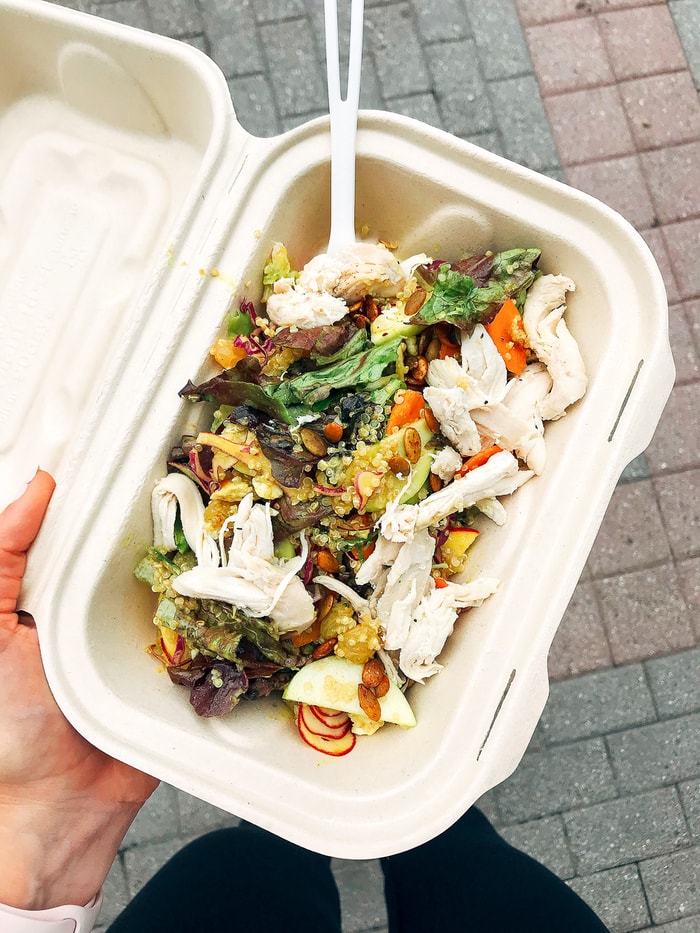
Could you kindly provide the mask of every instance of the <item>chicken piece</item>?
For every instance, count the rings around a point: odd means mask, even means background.
[[[513,450],[535,474],[540,474],[544,468],[546,456],[542,423],[539,417],[527,419],[515,414],[505,403],[499,402],[487,408],[472,410],[472,417],[481,435],[506,450]]]
[[[454,446],[462,456],[470,456],[478,452],[481,448],[481,440],[478,429],[471,416],[471,408],[468,393],[460,387],[456,386],[448,388],[428,386],[423,391],[424,398],[439,423],[441,432]]]
[[[452,513],[471,507],[481,500],[510,494],[534,475],[530,470],[519,470],[517,459],[506,450],[493,455],[485,464],[470,471],[415,505],[401,505],[392,500],[379,522],[382,535],[394,541],[408,541],[419,530],[433,526]]]
[[[563,318],[566,308],[566,293],[575,290],[574,281],[562,275],[544,275],[537,279],[528,292],[523,311],[523,324],[531,347],[546,366],[552,381],[552,389],[539,405],[539,413],[543,420],[557,420],[563,416],[568,406],[583,396],[587,383],[585,368],[579,349]]]
[[[474,385],[477,392],[483,396],[484,401],[479,400],[478,405],[488,405],[502,400],[506,390],[507,374],[505,363],[494,342],[482,324],[477,324],[469,338],[462,341],[461,347],[462,367],[468,374]]]
[[[454,475],[462,465],[462,457],[454,448],[447,446],[440,451],[435,457],[431,465],[431,473],[437,476],[445,483],[449,482],[453,479]]]
[[[371,584],[375,592],[382,592],[389,569],[394,563],[401,547],[400,543],[391,541],[380,535],[376,540],[374,550],[365,560],[356,575],[356,582],[360,585]]]
[[[463,584],[448,582],[438,589],[434,583],[418,606],[411,621],[407,637],[399,654],[399,668],[407,677],[420,683],[441,670],[442,666],[436,661],[453,629],[460,611],[468,607],[479,606],[496,591],[500,581],[494,578],[482,578]]]
[[[205,528],[204,505],[198,486],[184,474],[172,473],[160,480],[155,486],[152,493],[151,504],[154,529],[154,546],[169,551],[175,550],[177,546],[175,539],[175,523],[179,506],[182,529],[190,549],[195,553],[198,565],[218,567],[220,556],[215,540],[209,536]]]
[[[294,326],[303,329],[336,323],[348,313],[348,307],[342,299],[323,291],[307,290],[294,284],[292,279],[280,279],[275,284],[273,293],[268,298],[266,307],[269,319],[278,327]]]
[[[400,263],[388,249],[380,244],[366,243],[357,243],[333,254],[320,254],[308,262],[298,277],[298,286],[305,290],[329,293],[351,304],[362,299],[367,294],[384,298],[394,297],[406,285],[407,277]]]
[[[234,533],[227,556],[222,542],[229,522],[223,526],[220,534],[222,566],[198,566],[174,578],[172,586],[180,595],[219,600],[239,607],[255,617],[269,617],[280,633],[304,630],[312,623],[315,615],[313,602],[297,573],[305,564],[307,553],[306,541],[302,539],[302,554],[290,560],[282,561],[275,559],[270,505],[253,504],[253,495],[249,494],[240,503],[237,514],[232,518]]]
[[[401,544],[400,549],[387,577],[383,592],[376,603],[376,615],[380,622],[384,633],[384,647],[388,650],[400,648],[404,643],[408,633],[408,625],[417,607],[428,591],[432,580],[431,574],[433,557],[435,549],[435,541],[426,528],[416,533],[412,540]]]

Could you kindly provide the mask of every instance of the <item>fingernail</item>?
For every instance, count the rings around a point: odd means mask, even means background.
[[[37,465],[32,467],[30,471],[24,471],[16,478],[15,485],[11,484],[7,493],[2,495],[3,502],[0,503],[0,507],[7,507],[22,496],[39,470],[39,466]]]

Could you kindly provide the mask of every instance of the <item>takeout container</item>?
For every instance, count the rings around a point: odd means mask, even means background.
[[[375,237],[397,241],[401,258],[422,250],[445,259],[488,248],[539,246],[543,271],[565,273],[578,283],[567,316],[591,377],[587,394],[561,421],[547,425],[548,467],[507,501],[507,525],[489,525],[474,547],[472,570],[502,579],[498,593],[460,623],[442,656],[445,671],[409,693],[419,726],[407,732],[389,725],[341,760],[315,754],[296,735],[290,712],[279,698],[241,705],[226,720],[201,720],[144,650],[152,640],[153,596],[131,573],[151,540],[150,493],[173,443],[206,422],[205,412],[178,399],[183,383],[209,375],[208,351],[233,300],[259,298],[262,265],[273,241],[286,243],[297,267],[326,246],[329,214],[329,140],[327,119],[316,120],[275,139],[256,139],[237,125],[224,79],[214,64],[186,45],[38,2],[0,2],[0,316],[2,330],[0,479],[3,485],[32,459],[55,471],[59,485],[31,560],[22,605],[36,614],[47,677],[61,708],[79,731],[96,745],[171,784],[309,848],[343,858],[371,858],[407,849],[437,834],[518,765],[548,696],[546,656],[621,471],[649,442],[673,382],[665,295],[660,274],[643,240],[618,214],[584,194],[410,119],[372,111],[361,115],[358,138],[357,221]]]

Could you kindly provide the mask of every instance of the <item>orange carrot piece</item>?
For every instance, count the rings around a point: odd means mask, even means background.
[[[450,327],[443,322],[439,322],[435,327],[435,332],[440,342],[439,359],[443,360],[449,357],[458,357],[462,354],[460,346],[456,344],[449,339]]]
[[[311,626],[303,631],[292,635],[290,640],[295,647],[302,647],[318,639],[320,636],[321,620],[316,620]]]
[[[486,325],[486,329],[504,360],[507,370],[516,375],[522,374],[527,362],[527,353],[522,341],[526,338],[522,318],[514,301],[508,297],[492,321]]]
[[[397,392],[399,400],[395,401],[389,416],[386,427],[386,435],[392,434],[394,430],[418,420],[422,411],[425,407],[425,403],[422,392],[408,389],[404,389]]]
[[[448,585],[447,581],[440,577],[434,577],[436,588],[444,588],[448,586]]]
[[[504,449],[496,444],[483,449],[464,462],[462,467],[457,471],[456,475],[462,475],[484,464],[495,454],[502,451]]]

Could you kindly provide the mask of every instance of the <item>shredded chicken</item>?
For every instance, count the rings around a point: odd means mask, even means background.
[[[336,323],[348,313],[348,307],[342,299],[322,291],[308,290],[294,284],[292,279],[280,279],[275,283],[274,292],[267,299],[267,313],[271,321],[278,327],[295,326],[303,329]]]
[[[416,609],[399,656],[399,667],[406,676],[422,684],[424,679],[437,673],[443,668],[436,660],[452,631],[460,611],[468,607],[478,606],[496,591],[500,581],[490,578],[481,578],[464,584],[448,583],[440,588],[433,585]]]
[[[585,368],[579,349],[563,318],[566,308],[566,293],[575,290],[575,283],[564,275],[544,275],[537,279],[528,292],[523,311],[523,322],[530,345],[547,369],[552,381],[551,390],[539,404],[539,413],[543,420],[557,420],[564,415],[567,407],[583,396],[587,383]]]
[[[445,483],[449,482],[453,479],[454,475],[462,465],[462,457],[454,448],[447,446],[440,451],[435,457],[431,465],[431,472],[440,478]]]
[[[282,561],[275,559],[270,504],[253,504],[252,492],[242,500],[233,521],[233,537],[228,553],[221,546],[222,566],[198,566],[175,577],[172,583],[174,590],[184,596],[215,599],[239,607],[255,617],[269,617],[279,632],[304,630],[314,621],[314,608],[312,599],[297,574],[306,561],[307,551],[305,538],[302,537],[302,554],[290,560]],[[222,542],[228,521],[221,530]]]
[[[170,551],[176,549],[175,528],[178,506],[183,533],[190,548],[196,556],[199,565],[218,567],[220,556],[216,543],[206,532],[204,522],[204,504],[198,488],[194,482],[181,473],[172,473],[160,480],[153,489],[151,503],[154,531],[154,546]]]
[[[435,544],[435,540],[426,528],[416,533],[410,542],[402,544],[387,576],[383,591],[376,602],[376,616],[380,621],[384,634],[384,647],[389,651],[403,646],[407,636],[409,623],[417,607],[429,589],[432,580],[431,573]]]

